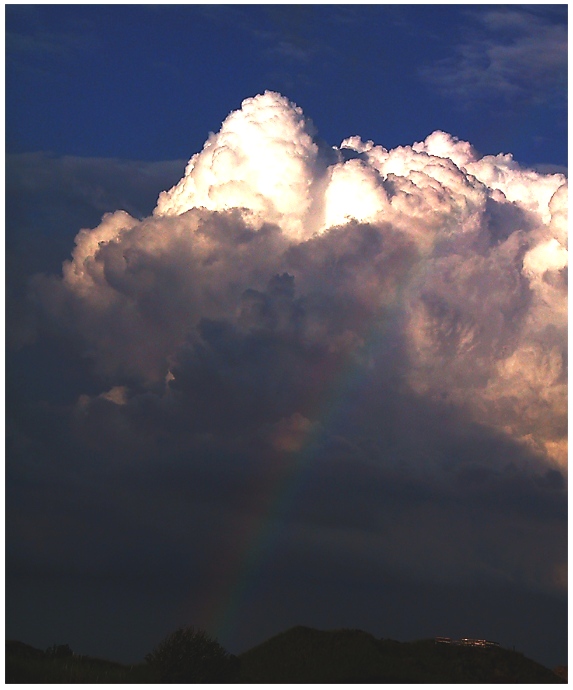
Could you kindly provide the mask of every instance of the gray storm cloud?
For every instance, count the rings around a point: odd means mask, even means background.
[[[189,414],[208,423],[210,411],[221,410],[240,428],[256,418],[285,448],[298,447],[301,434],[321,422],[316,411],[334,372],[354,367],[364,372],[366,398],[376,397],[376,383],[398,364],[387,343],[394,342],[404,386],[415,396],[459,409],[475,421],[526,445],[539,459],[566,468],[567,180],[560,174],[546,175],[520,167],[509,154],[479,157],[469,144],[439,130],[418,143],[389,150],[353,135],[334,148],[321,143],[302,110],[277,93],[268,92],[245,101],[190,160],[182,178],[173,188],[160,194],[153,216],[139,220],[120,210],[105,215],[98,227],[79,231],[71,260],[64,263],[62,277],[36,277],[35,296],[52,320],[81,340],[102,377],[102,397],[118,405],[129,404],[131,386],[144,386],[166,399],[183,391],[190,401]]]

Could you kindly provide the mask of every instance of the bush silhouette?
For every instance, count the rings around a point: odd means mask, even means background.
[[[178,629],[166,638],[149,654],[145,658],[148,664],[156,668],[162,683],[225,683],[232,682],[236,677],[238,670],[239,660],[227,652],[216,640],[211,638],[205,631],[188,626]]]
[[[54,644],[54,645],[46,650],[46,655],[52,658],[62,658],[69,657],[73,656],[73,652],[68,644],[58,645]]]

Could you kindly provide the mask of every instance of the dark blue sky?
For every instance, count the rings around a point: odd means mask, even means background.
[[[567,607],[566,373],[567,5],[7,5],[6,10],[6,428],[6,635],[39,647],[68,643],[77,652],[136,662],[180,623],[207,627],[231,652],[240,652],[293,625],[362,628],[378,636],[406,640],[437,635],[490,638],[551,666],[566,663]],[[392,151],[331,148],[354,134]],[[187,162],[226,121],[179,188],[157,199],[181,180]],[[414,149],[437,129],[471,143],[476,152],[440,134]],[[479,160],[500,152],[512,154],[525,172],[506,158]]]
[[[566,5],[518,6],[457,5],[355,6],[336,5],[208,6],[104,5],[12,6],[6,8],[7,54],[6,91],[7,152],[48,151],[61,155],[118,157],[150,161],[187,158],[201,147],[209,131],[215,131],[229,112],[239,107],[242,100],[268,89],[279,91],[302,107],[314,121],[321,137],[333,146],[354,133],[388,148],[410,144],[439,128],[471,143],[482,153],[511,152],[520,163],[566,165]]]

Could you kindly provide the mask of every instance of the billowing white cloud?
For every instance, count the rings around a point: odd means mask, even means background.
[[[521,168],[508,153],[480,158],[468,143],[436,131],[424,141],[390,150],[353,136],[331,149],[316,139],[314,128],[298,107],[274,92],[245,100],[190,161],[180,182],[160,195],[153,215],[141,221],[120,210],[105,216],[97,228],[80,230],[72,259],[64,264],[62,278],[36,278],[36,295],[52,318],[83,339],[105,382],[104,398],[125,407],[128,386],[137,383],[171,395],[184,390],[194,415],[214,404],[207,398],[218,395],[219,408],[244,421],[249,409],[283,449],[296,448],[307,429],[320,422],[316,407],[337,373],[350,366],[365,372],[364,399],[376,398],[376,381],[398,366],[388,353],[389,341],[397,344],[404,384],[410,393],[458,408],[474,420],[524,443],[546,460],[566,466],[567,180],[562,174],[545,175]],[[196,395],[208,378],[210,392]]]
[[[249,209],[255,218],[270,222],[280,222],[283,229],[294,237],[308,237],[310,233],[308,218],[313,201],[312,187],[316,177],[315,168],[318,149],[312,138],[313,127],[306,121],[300,108],[292,106],[286,99],[274,93],[267,92],[262,96],[245,100],[241,109],[230,114],[223,124],[219,133],[209,137],[202,152],[192,157],[180,182],[171,190],[160,195],[154,215],[158,217],[179,215],[190,209],[202,207],[215,212],[236,208]]]

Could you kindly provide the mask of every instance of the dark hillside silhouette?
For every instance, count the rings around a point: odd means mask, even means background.
[[[364,631],[347,629],[324,631],[298,626],[271,638],[237,657],[232,656],[203,631],[190,628],[179,628],[145,658],[147,662],[129,666],[110,661],[73,654],[53,654],[55,646],[45,652],[16,641],[6,641],[6,683],[178,683],[183,682],[222,683],[479,683],[566,683],[567,668],[561,667],[559,675],[517,652],[497,647],[481,647],[438,643],[434,639],[408,642],[377,638]]]
[[[378,638],[359,630],[322,631],[299,626],[274,637],[240,656],[244,678],[259,683],[524,683],[558,683],[563,682],[556,674],[519,653],[501,648],[482,648],[438,644],[433,640],[406,642]]]

